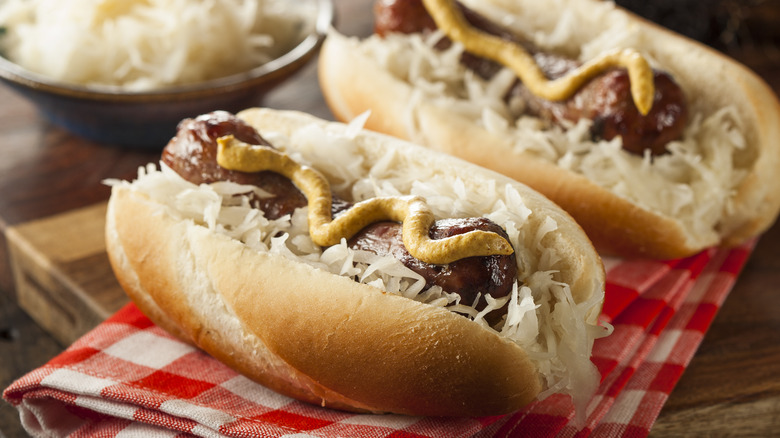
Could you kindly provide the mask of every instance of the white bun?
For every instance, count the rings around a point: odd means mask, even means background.
[[[686,256],[714,245],[735,245],[766,230],[775,220],[780,209],[780,184],[775,174],[780,165],[780,104],[771,89],[755,74],[736,62],[706,47],[639,18],[611,4],[594,0],[566,0],[550,2],[490,0],[473,4],[534,36],[545,35],[549,44],[574,56],[592,41],[618,38],[623,27],[638,35],[636,48],[649,55],[660,67],[672,73],[685,92],[692,111],[707,114],[731,105],[742,120],[741,132],[747,145],[735,161],[748,160],[752,163],[720,212],[708,213],[719,215],[705,231],[695,230],[678,216],[644,207],[599,185],[581,174],[558,167],[554,162],[517,151],[509,139],[488,131],[475,120],[425,98],[410,109],[416,91],[411,84],[390,73],[356,47],[359,43],[332,31],[322,50],[319,66],[321,88],[332,111],[339,120],[348,120],[369,109],[373,112],[365,127],[423,144],[500,172],[530,186],[560,205],[579,222],[601,253],[669,259]],[[567,41],[558,41],[562,36],[553,33],[563,16],[576,18],[576,24],[569,23]]]
[[[108,253],[119,282],[140,309],[162,328],[203,350],[248,377],[280,393],[315,404],[346,410],[424,415],[490,415],[514,411],[534,399],[543,387],[542,376],[521,347],[461,315],[372,287],[281,256],[249,249],[245,244],[198,224],[172,216],[168,208],[126,183],[114,185],[108,208],[106,234]],[[533,211],[527,227],[539,227],[547,216],[558,222],[558,229],[545,238],[545,245],[556,248],[561,259],[559,280],[569,284],[576,303],[596,298],[597,304],[586,316],[594,324],[603,297],[604,275],[602,263],[582,230],[568,215],[546,199],[518,183],[455,158],[368,131],[355,138],[368,164],[394,147],[404,160],[438,166],[441,172],[457,172],[470,190],[489,179],[514,187],[522,194],[525,205]],[[298,113],[254,109],[238,114],[263,133],[273,131],[289,135],[304,126],[314,124],[343,132],[345,127]]]

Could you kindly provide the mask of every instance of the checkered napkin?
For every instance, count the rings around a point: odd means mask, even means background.
[[[389,415],[356,415],[304,404],[274,393],[239,375],[198,350],[176,340],[150,322],[131,303],[40,368],[32,371],[4,390],[4,398],[18,409],[25,428],[33,435],[129,437],[141,436],[270,437],[375,437],[568,436],[646,436],[668,396],[688,364],[752,250],[754,241],[737,248],[705,251],[689,258],[667,262],[605,259],[608,283],[602,319],[614,325],[613,335],[595,342],[593,360],[602,373],[602,384],[589,406],[585,424],[575,422],[572,404],[567,397],[551,396],[510,415],[480,418],[439,419]]]

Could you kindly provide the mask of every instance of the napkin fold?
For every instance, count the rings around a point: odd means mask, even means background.
[[[34,436],[177,437],[191,436],[214,437],[457,437],[518,436],[551,437],[617,436],[646,437],[669,395],[689,363],[755,245],[755,239],[737,248],[708,250],[688,258],[666,262],[605,258],[608,288],[601,319],[614,325],[613,335],[596,341],[592,359],[603,376],[600,388],[588,407],[586,425],[575,425],[573,405],[568,397],[552,395],[510,415],[476,418],[441,418],[352,414],[305,404],[275,393],[237,374],[198,349],[175,339],[147,319],[133,304],[128,304],[45,365],[26,374],[4,390],[3,397],[18,410],[25,429]]]

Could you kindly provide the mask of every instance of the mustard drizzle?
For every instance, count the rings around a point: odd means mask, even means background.
[[[218,148],[217,163],[226,169],[244,172],[274,171],[292,180],[307,198],[310,236],[315,244],[325,247],[338,244],[343,239],[348,239],[371,223],[387,220],[402,223],[402,237],[404,245],[413,257],[430,264],[447,264],[468,257],[513,254],[512,245],[497,233],[477,230],[441,239],[431,239],[427,233],[436,219],[423,198],[415,196],[373,198],[356,203],[349,209],[333,219],[331,213],[332,197],[329,183],[321,173],[310,167],[300,164],[287,155],[271,147],[248,144],[235,139],[233,135],[217,138]]]
[[[642,115],[647,115],[652,107],[655,93],[652,68],[644,57],[635,49],[618,49],[602,53],[599,57],[587,62],[564,76],[552,81],[548,79],[528,51],[519,45],[484,32],[471,26],[456,6],[454,0],[423,0],[424,5],[438,26],[449,38],[462,44],[466,51],[500,63],[514,71],[529,90],[536,96],[553,101],[559,101],[568,99],[589,80],[611,67],[625,67],[628,71],[631,84],[631,92],[635,105]]]

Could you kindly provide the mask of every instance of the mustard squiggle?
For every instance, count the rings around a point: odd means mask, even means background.
[[[387,220],[402,222],[402,237],[404,245],[413,257],[430,264],[447,264],[468,257],[513,254],[513,247],[501,236],[492,232],[476,230],[442,239],[431,239],[427,233],[436,219],[423,198],[416,196],[392,197],[377,197],[356,203],[348,210],[333,218],[331,214],[332,197],[328,181],[320,172],[297,162],[287,155],[267,146],[245,144],[229,135],[217,139],[218,146],[217,163],[226,169],[247,172],[274,171],[292,180],[307,198],[310,235],[315,244],[325,247],[338,244],[342,238],[348,239],[371,223]]]
[[[454,0],[422,0],[425,6],[437,25],[449,38],[462,44],[466,51],[500,63],[514,71],[528,89],[536,96],[553,101],[558,101],[568,99],[589,80],[611,67],[625,67],[628,71],[631,84],[631,93],[636,106],[642,115],[647,115],[652,107],[655,93],[652,68],[644,57],[635,49],[623,49],[604,52],[599,57],[587,62],[563,77],[551,81],[546,77],[529,52],[519,45],[481,31],[473,27],[469,24],[455,5]]]

